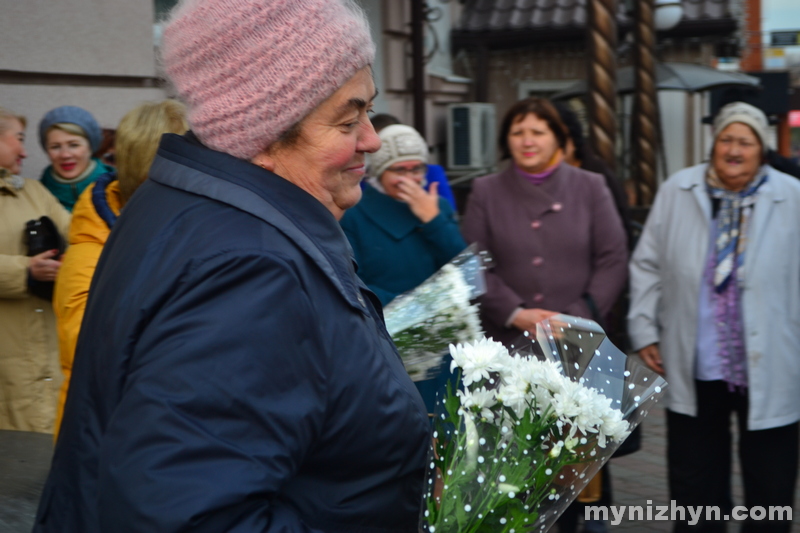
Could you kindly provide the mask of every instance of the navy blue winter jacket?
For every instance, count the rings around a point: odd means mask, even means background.
[[[377,299],[356,276],[349,247],[336,219],[317,200],[289,182],[250,163],[205,148],[190,135],[165,135],[147,181],[135,194],[116,223],[98,265],[80,335],[62,429],[38,512],[34,532],[345,532],[349,533],[416,532],[429,427],[424,406],[384,327]]]

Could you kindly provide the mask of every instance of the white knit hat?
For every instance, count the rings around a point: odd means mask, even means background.
[[[762,153],[766,154],[768,150],[768,123],[766,115],[759,109],[749,104],[742,102],[733,102],[721,108],[714,120],[713,126],[714,140],[729,125],[733,123],[741,123],[751,127],[760,140],[762,147]]]
[[[367,169],[370,176],[380,178],[384,171],[395,163],[412,160],[419,160],[426,164],[428,160],[428,146],[422,137],[413,127],[397,124],[386,127],[379,132],[379,137],[382,143],[378,151],[367,155]]]

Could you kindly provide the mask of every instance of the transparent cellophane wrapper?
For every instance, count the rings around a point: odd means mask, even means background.
[[[449,344],[469,342],[482,337],[478,307],[472,302],[486,291],[484,275],[484,255],[476,251],[473,245],[467,248],[416,288],[397,297],[384,308],[384,314],[386,326],[402,358],[406,369],[414,382],[434,378],[440,368],[443,356],[447,353]]]
[[[522,424],[509,423],[509,415],[495,415],[495,420],[489,422],[479,409],[461,409],[461,402],[454,391],[449,391],[438,404],[434,420],[433,443],[429,456],[420,526],[421,531],[442,533],[547,531],[662,396],[667,385],[664,379],[634,358],[629,358],[612,344],[596,322],[565,315],[557,315],[538,324],[536,337],[524,336],[510,349],[510,353],[560,364],[560,374],[584,387],[593,388],[610,401],[609,406],[628,424],[624,435],[617,439],[608,436],[601,448],[599,434],[576,432],[571,452],[564,443],[570,429],[568,424],[548,427],[541,417],[537,424],[535,415]],[[495,373],[491,382],[483,380],[486,389],[500,385]],[[505,434],[498,416],[504,416],[509,428]],[[551,454],[561,440],[560,452],[555,458]],[[477,389],[477,383],[466,389]]]

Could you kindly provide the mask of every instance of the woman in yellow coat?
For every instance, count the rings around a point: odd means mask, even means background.
[[[116,220],[125,204],[145,179],[156,153],[161,136],[165,133],[185,133],[188,128],[183,105],[173,100],[167,100],[157,103],[145,103],[127,113],[120,122],[116,134],[116,148],[117,172],[105,174],[83,192],[74,207],[72,225],[69,232],[69,248],[64,257],[54,291],[53,305],[56,315],[62,372],[64,377],[58,404],[56,427],[56,438],[68,390],[76,345],[93,275],[104,245]]]
[[[48,433],[53,431],[58,390],[61,379],[58,367],[55,320],[48,301],[31,293],[31,281],[52,282],[61,266],[53,249],[29,258],[24,234],[26,222],[48,215],[62,235],[66,235],[70,221],[70,215],[51,194],[36,180],[19,177],[22,161],[26,156],[24,145],[26,119],[0,107],[0,429],[32,431]]]

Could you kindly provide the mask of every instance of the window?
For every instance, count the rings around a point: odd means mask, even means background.
[[[163,21],[172,8],[178,3],[178,0],[154,0],[154,12],[155,18],[154,22]]]

